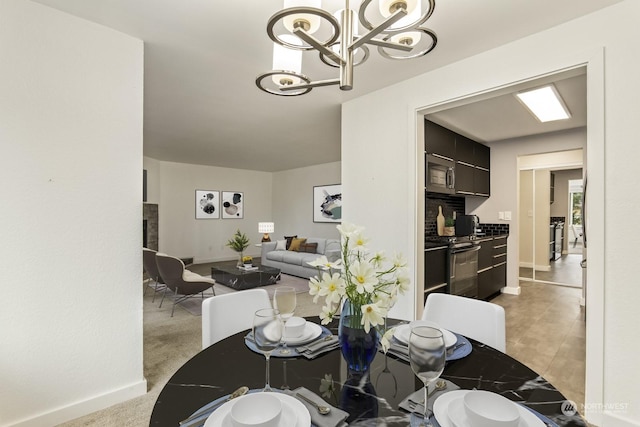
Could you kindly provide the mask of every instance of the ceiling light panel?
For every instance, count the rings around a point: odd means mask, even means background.
[[[568,119],[572,116],[553,84],[530,90],[517,93],[516,96],[529,111],[541,122],[545,122]]]

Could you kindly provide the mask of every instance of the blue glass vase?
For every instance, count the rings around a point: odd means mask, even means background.
[[[362,317],[361,307],[354,305],[348,298],[343,305],[339,325],[339,330],[338,334],[340,343],[341,352],[351,373],[364,373],[368,371],[377,351],[378,341],[378,335],[376,329],[371,327],[368,333],[364,331],[364,327],[361,323]]]

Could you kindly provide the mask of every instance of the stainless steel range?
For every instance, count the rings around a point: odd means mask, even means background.
[[[448,243],[448,248],[447,261],[448,267],[447,276],[449,293],[455,295],[477,298],[478,294],[478,278],[477,274],[478,266],[478,253],[480,246],[475,240],[474,236],[464,237],[459,237],[435,236],[426,238],[427,241],[439,243]]]

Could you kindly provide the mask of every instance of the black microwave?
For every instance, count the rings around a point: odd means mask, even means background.
[[[427,192],[432,192],[448,194],[455,194],[455,162],[451,159],[431,154],[426,155],[426,171],[425,184]]]

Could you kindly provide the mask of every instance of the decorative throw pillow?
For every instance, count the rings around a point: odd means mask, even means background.
[[[317,251],[317,243],[303,243],[305,244],[301,244],[300,247],[299,252],[314,253],[318,252]]]
[[[285,240],[277,240],[275,250],[278,251],[282,250],[286,250],[286,245],[287,241]]]
[[[284,236],[284,237],[286,241],[286,250],[289,250],[291,243],[294,238],[297,238],[297,235],[293,235],[295,236]]]
[[[293,251],[299,251],[300,247],[300,245],[305,243],[306,242],[306,238],[294,238],[292,241],[290,246],[288,250]]]

